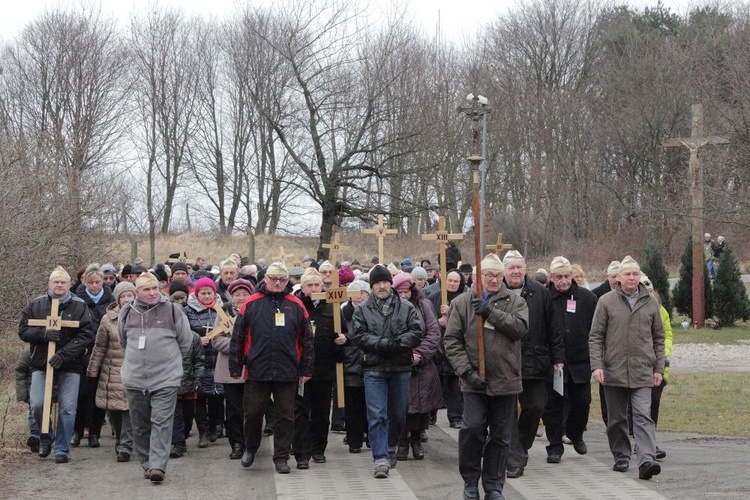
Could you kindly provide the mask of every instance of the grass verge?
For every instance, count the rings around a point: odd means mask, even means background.
[[[664,431],[687,432],[709,435],[720,435],[750,437],[750,373],[699,373],[672,375],[662,394],[658,428]],[[594,383],[592,387],[592,403],[590,417],[593,421],[601,422],[601,414],[599,402],[598,385]]]
[[[714,330],[707,328],[698,330],[690,329],[684,330],[678,321],[672,321],[673,344],[694,344],[698,343],[711,344],[717,343],[725,345],[750,344],[750,323],[740,323],[734,326],[722,328],[718,330]]]

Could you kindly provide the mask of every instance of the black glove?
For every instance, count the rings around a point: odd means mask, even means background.
[[[464,373],[462,377],[465,383],[466,383],[473,388],[483,390],[485,390],[487,386],[487,382],[481,377],[478,372],[474,370],[471,370]]]
[[[474,310],[475,314],[480,315],[485,318],[489,317],[490,309],[486,302],[483,300],[475,298],[471,300],[471,304]]]
[[[64,362],[62,358],[59,354],[56,354],[51,357],[48,362],[51,367],[56,370],[61,368],[62,367]]]
[[[61,339],[61,331],[59,330],[47,330],[45,333],[45,339],[46,341],[59,342]]]

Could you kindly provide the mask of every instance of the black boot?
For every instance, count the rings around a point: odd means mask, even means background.
[[[209,444],[209,438],[207,434],[205,433],[200,433],[199,435],[199,439],[198,448],[207,448]]]

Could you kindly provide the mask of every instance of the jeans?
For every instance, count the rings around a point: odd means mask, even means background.
[[[56,433],[50,426],[50,433],[41,435],[40,439],[42,444],[51,444],[54,440],[54,455],[69,455],[70,441],[73,433],[76,414],[80,379],[80,373],[64,372],[56,371],[54,375],[58,388],[58,416]],[[41,424],[43,417],[44,396],[46,372],[40,370],[32,371],[32,381],[30,391],[30,405],[35,421]]]
[[[37,423],[36,418],[35,420],[30,404],[28,410],[28,423],[29,431],[30,435],[39,438],[40,436],[40,427]]]
[[[385,372],[368,370],[364,372],[365,396],[366,400],[368,424],[369,428],[368,433],[375,465],[389,465],[389,448],[394,450],[398,443],[400,434],[403,427],[408,409],[411,371],[395,372]]]

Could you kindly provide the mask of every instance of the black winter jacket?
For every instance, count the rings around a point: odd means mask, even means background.
[[[396,295],[393,311],[387,316],[383,316],[378,309],[376,303],[377,298],[373,292],[366,302],[355,308],[353,319],[354,336],[355,342],[363,352],[362,361],[363,370],[388,371],[411,371],[412,349],[420,344],[424,330],[424,326],[418,316],[416,310],[412,304]]]
[[[362,367],[362,350],[355,344],[353,334],[354,330],[353,325],[353,320],[354,312],[356,308],[350,300],[342,309],[342,318],[346,326],[347,343],[344,348],[344,364],[345,386],[352,387],[364,387]]]
[[[315,359],[313,373],[313,380],[335,381],[335,367],[336,363],[343,361],[343,347],[335,345],[334,340],[337,336],[334,330],[333,305],[320,300],[316,306],[312,300],[299,290],[295,295],[301,300],[307,310],[314,338],[314,345]]]
[[[213,308],[208,308],[199,301],[193,292],[191,293],[184,307],[184,311],[188,319],[192,331],[196,333],[200,337],[205,337],[216,325],[218,313]],[[209,343],[201,347],[204,355],[204,369],[199,378],[198,392],[202,395],[207,396],[224,394],[223,386],[214,381],[214,371],[216,364],[217,353],[210,341]],[[220,299],[217,295],[217,302],[221,305]]]
[[[91,313],[94,324],[95,331],[97,331],[102,318],[106,315],[108,306],[114,301],[114,296],[111,288],[107,285],[103,285],[104,292],[99,302],[95,303],[93,301],[87,293],[86,290],[85,284],[82,283],[76,290],[75,295],[85,302]]]
[[[525,299],[528,307],[528,333],[522,338],[522,379],[551,379],[553,372],[553,364],[565,362],[565,350],[561,331],[555,331],[552,326],[552,306],[548,290],[537,281],[525,276],[521,297]],[[509,293],[515,293],[511,289]]]
[[[564,340],[566,364],[564,369],[565,381],[579,384],[588,382],[591,378],[589,351],[589,333],[597,301],[597,297],[589,290],[579,286],[573,281],[569,290],[565,293],[559,293],[552,282],[548,286],[552,302],[553,314],[553,329],[561,334]],[[575,301],[574,312],[568,312],[568,300]]]
[[[84,301],[70,293],[67,298],[60,300],[58,315],[64,320],[78,321],[80,325],[76,328],[70,327],[61,327],[61,339],[56,346],[56,351],[64,361],[63,365],[59,371],[79,373],[85,371],[87,365],[85,359],[86,351],[93,347],[96,333],[90,312]],[[23,310],[19,324],[19,337],[30,344],[31,356],[31,366],[34,371],[46,371],[48,347],[48,342],[45,338],[46,327],[40,326],[28,326],[28,319],[35,319],[45,320],[51,311],[52,298],[49,293],[33,299]]]

